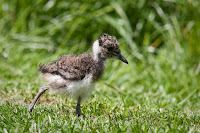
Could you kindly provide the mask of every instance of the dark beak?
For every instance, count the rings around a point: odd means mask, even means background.
[[[118,59],[122,61],[127,64],[128,64],[128,61],[120,54],[118,54]]]

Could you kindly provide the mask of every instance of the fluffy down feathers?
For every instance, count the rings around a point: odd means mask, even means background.
[[[104,70],[104,61],[98,62],[94,61],[93,57],[89,54],[82,54],[78,56],[72,55],[65,56],[67,55],[62,56],[60,59],[53,63],[49,63],[44,65],[40,64],[39,67],[40,71],[43,73],[49,73],[57,75],[59,75],[63,78],[70,81],[75,80],[82,80],[88,73],[92,74],[93,78],[93,80],[98,80],[101,76]]]

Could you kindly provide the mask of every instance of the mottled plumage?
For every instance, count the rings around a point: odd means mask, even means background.
[[[121,55],[121,50],[120,52],[119,44],[115,38],[107,34],[103,34],[94,42],[93,47],[93,55],[87,54],[87,53],[79,55],[65,55],[60,58],[56,61],[52,63],[48,63],[43,65],[39,65],[39,69],[43,78],[47,81],[49,86],[47,87],[42,87],[38,93],[32,104],[30,105],[29,110],[31,112],[37,100],[45,91],[49,89],[57,93],[74,97],[78,100],[77,101],[76,113],[79,117],[80,113],[80,102],[88,96],[93,89],[93,84],[100,79],[103,73],[104,69],[104,64],[106,59],[111,58],[119,59],[128,64],[127,60]]]
[[[77,80],[82,80],[87,74],[91,74],[92,76],[93,82],[99,79],[103,73],[104,69],[104,60],[98,61],[96,62],[93,57],[89,54],[85,53],[87,54],[75,55],[65,55],[63,56],[55,62],[53,63],[48,63],[44,65],[39,65],[39,68],[42,73],[50,73],[52,74],[59,75],[66,80],[72,81]]]

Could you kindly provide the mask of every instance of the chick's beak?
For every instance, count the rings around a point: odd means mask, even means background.
[[[120,54],[118,54],[118,59],[122,61],[127,64],[128,64],[128,61]]]

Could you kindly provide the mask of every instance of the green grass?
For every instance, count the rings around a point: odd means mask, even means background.
[[[192,131],[198,131],[199,117],[192,113],[181,112],[183,110],[176,107],[169,109],[164,110],[160,109],[156,109],[145,107],[140,108],[139,106],[126,107],[123,103],[119,106],[112,104],[108,100],[106,101],[97,102],[93,101],[88,103],[88,105],[83,105],[83,110],[84,116],[80,117],[74,117],[74,110],[70,109],[71,105],[67,104],[65,106],[57,104],[50,106],[42,106],[36,108],[37,111],[34,111],[32,115],[30,116],[26,107],[21,105],[5,104],[3,108],[1,108],[1,113],[4,113],[1,123],[5,126],[3,130],[14,132],[25,132],[29,131],[34,132],[38,132],[42,131],[47,132],[78,132],[82,131],[87,132],[127,132],[138,132],[142,131],[147,132],[149,131],[154,132],[162,132],[167,131],[174,132],[181,131],[179,132]],[[88,106],[92,106],[89,109]]]
[[[200,12],[199,8],[200,2],[196,1],[176,0],[153,0],[113,1],[109,2],[104,0],[100,2],[92,1],[75,1],[55,0],[51,1],[45,0],[36,0],[32,1],[20,0],[1,0],[0,5],[0,96],[0,132],[200,132],[200,78],[199,69],[200,47],[199,43],[200,29],[199,16]],[[50,94],[47,92],[39,99],[31,115],[28,111],[28,107],[40,88],[46,84],[38,74],[38,64],[56,60],[61,54],[77,54],[85,52],[91,53],[91,46],[97,37],[104,32],[116,36],[119,40],[122,53],[129,61],[128,65],[116,60],[108,60],[106,63],[106,69],[102,78],[96,85],[95,89],[89,99],[81,105],[83,115],[80,117],[75,117],[75,111],[76,101],[72,99]]]

